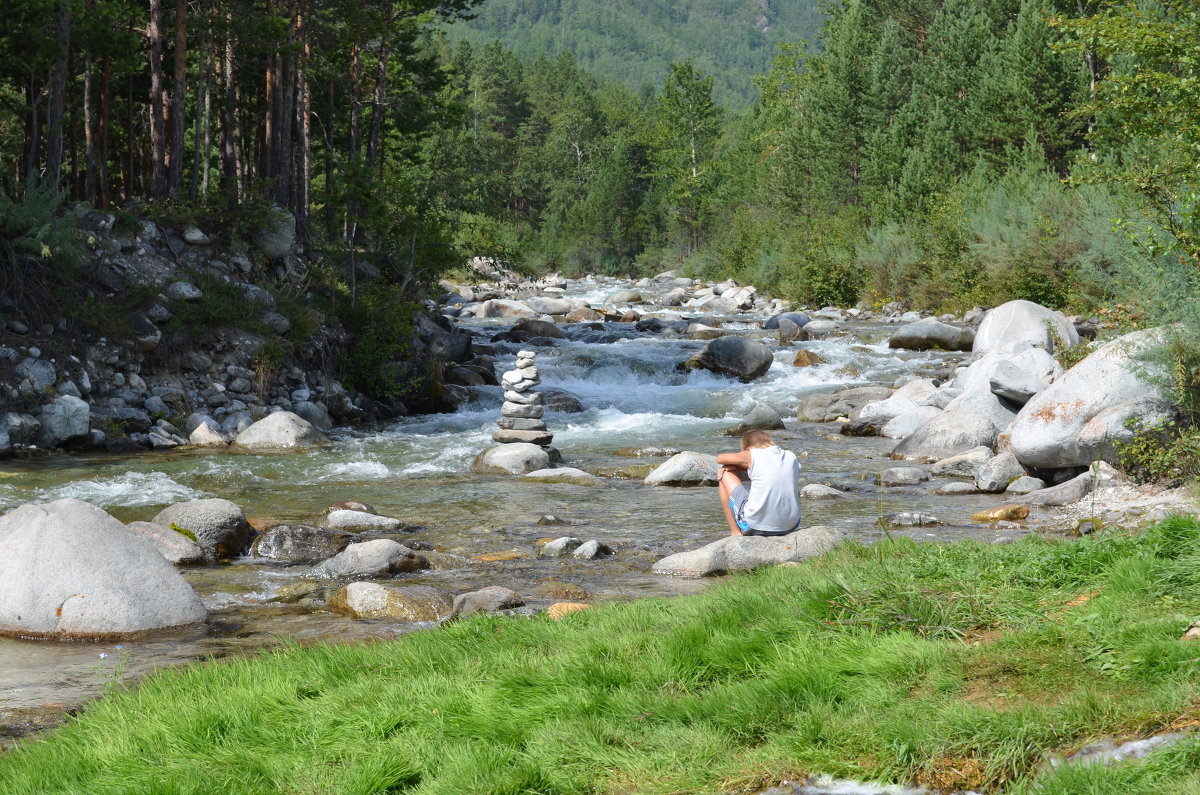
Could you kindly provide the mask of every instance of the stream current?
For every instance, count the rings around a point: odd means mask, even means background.
[[[580,587],[598,601],[687,594],[710,583],[649,574],[654,560],[716,540],[728,532],[713,488],[648,487],[641,479],[666,458],[664,451],[692,450],[711,454],[737,450],[737,440],[724,435],[757,401],[775,408],[787,421],[775,440],[801,457],[802,483],[827,483],[846,489],[843,499],[805,503],[804,525],[838,525],[854,539],[869,543],[882,535],[876,517],[898,511],[933,513],[943,525],[892,530],[921,540],[1011,537],[1037,528],[1000,531],[970,524],[969,514],[1001,503],[999,495],[935,496],[936,480],[905,488],[879,488],[875,476],[890,466],[891,439],[840,437],[837,425],[797,422],[794,411],[804,395],[850,383],[894,383],[901,375],[943,375],[964,355],[890,350],[885,342],[893,327],[878,323],[845,323],[845,335],[780,347],[772,332],[762,331],[764,317],[741,313],[719,319],[726,331],[759,337],[775,350],[775,362],[764,377],[746,385],[703,371],[680,373],[674,366],[704,345],[703,341],[636,331],[631,323],[563,325],[567,338],[537,351],[543,390],[559,388],[574,394],[586,408],[582,413],[547,412],[545,418],[565,465],[603,476],[602,486],[555,484],[471,473],[471,461],[490,441],[502,399],[500,387],[474,387],[471,400],[456,413],[413,417],[369,430],[337,429],[329,447],[298,454],[247,454],[202,449],[129,455],[57,456],[0,464],[0,513],[25,503],[75,497],[96,504],[123,521],[149,520],[167,504],[217,496],[235,502],[252,518],[269,522],[312,522],[334,501],[357,500],[421,528],[392,535],[397,541],[462,557],[461,565],[399,576],[394,584],[430,584],[457,594],[489,585],[509,586],[536,608],[558,600],[544,594],[547,579]],[[116,682],[139,677],[159,667],[269,648],[284,642],[353,641],[392,637],[425,625],[354,619],[321,608],[278,601],[280,590],[301,580],[309,566],[285,566],[246,558],[224,566],[181,569],[210,611],[209,625],[116,644],[34,642],[0,638],[0,736],[28,715],[74,708]],[[563,535],[600,539],[618,552],[607,560],[537,559],[535,540]],[[589,278],[568,283],[567,294],[600,306],[629,282]],[[511,367],[520,344],[495,343],[498,374]],[[809,348],[827,361],[813,368],[792,366],[797,348]],[[512,322],[465,320],[485,340]],[[687,316],[677,311],[638,307],[666,320]],[[562,527],[537,524],[547,514],[565,523]],[[496,555],[513,559],[487,562],[475,557]],[[657,288],[638,288],[651,302]]]

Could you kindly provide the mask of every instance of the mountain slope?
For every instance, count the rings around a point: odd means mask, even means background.
[[[476,19],[453,25],[449,32],[452,39],[484,44],[497,39],[524,59],[570,50],[583,67],[596,75],[638,88],[645,84],[660,87],[672,62],[690,58],[699,69],[714,76],[714,99],[727,107],[738,108],[748,105],[758,94],[751,81],[752,75],[766,71],[779,43],[814,39],[823,22],[817,0],[487,0],[478,7]]]

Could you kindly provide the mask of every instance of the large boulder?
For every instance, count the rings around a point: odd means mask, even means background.
[[[974,332],[968,328],[961,328],[944,323],[932,318],[928,318],[898,328],[887,341],[890,348],[916,350],[940,349],[950,351],[970,351],[974,340]]]
[[[66,394],[58,396],[55,400],[42,407],[40,415],[41,427],[41,442],[43,446],[51,447],[88,436],[90,425],[90,407],[81,398]]]
[[[291,449],[315,446],[327,441],[325,435],[308,421],[294,413],[286,411],[280,411],[269,415],[239,433],[234,441],[235,446],[254,450]]]
[[[996,426],[988,416],[967,411],[946,411],[923,425],[896,446],[892,452],[892,458],[923,459],[940,460],[966,452],[980,446],[991,447],[998,433]]]
[[[858,413],[858,417],[877,420],[882,424],[891,419],[917,408],[931,405],[938,388],[930,379],[915,379],[905,384],[886,398],[865,404]]]
[[[926,423],[940,415],[942,410],[934,406],[921,406],[902,413],[887,421],[881,430],[880,435],[894,439],[905,439]]]
[[[688,451],[676,454],[651,472],[644,480],[645,485],[680,486],[707,485],[715,485],[718,478],[718,467],[715,456]]]
[[[993,457],[979,467],[975,475],[975,485],[981,492],[990,493],[999,493],[1005,491],[1011,483],[1027,474],[1024,468],[1011,452],[1005,451]]]
[[[357,537],[351,533],[317,526],[300,524],[285,524],[272,527],[258,536],[251,546],[250,553],[257,558],[292,563],[315,563],[330,558],[344,550]]]
[[[586,307],[576,300],[564,298],[540,297],[525,300],[526,305],[535,312],[551,316],[565,315],[577,308],[585,309]]]
[[[135,521],[127,525],[129,530],[149,541],[167,561],[174,565],[193,565],[205,563],[206,553],[200,545],[183,534],[169,527],[151,522]]]
[[[427,561],[410,549],[390,539],[376,539],[369,541],[349,544],[342,551],[314,567],[309,574],[315,578],[378,577],[396,573],[418,571],[427,567]]]
[[[828,526],[814,526],[787,535],[770,537],[758,536],[728,536],[696,550],[671,555],[656,562],[651,569],[654,573],[695,577],[715,575],[804,560],[817,556],[829,550],[844,537],[842,531]]]
[[[177,503],[162,510],[153,518],[152,522],[174,529],[179,528],[192,534],[196,541],[211,559],[228,559],[243,554],[248,548],[254,533],[241,508],[231,501],[217,498],[209,498]]]
[[[252,243],[267,258],[271,260],[281,259],[292,253],[296,243],[296,221],[294,215],[289,211],[280,207],[273,207],[261,227],[252,235]]]
[[[512,331],[523,332],[534,337],[545,337],[559,339],[564,338],[564,333],[555,323],[537,318],[521,318],[512,326]]]
[[[330,600],[328,606],[332,609],[346,613],[356,618],[391,619],[413,622],[431,622],[447,618],[453,613],[454,603],[448,594],[430,586],[419,585],[392,587],[366,582],[353,582],[339,590]]]
[[[965,452],[942,459],[936,462],[931,469],[931,474],[935,477],[973,478],[980,467],[989,461],[993,456],[991,448],[986,446],[980,446]]]
[[[767,372],[774,360],[770,350],[759,342],[735,335],[728,335],[709,341],[703,349],[678,365],[678,369],[687,371],[701,369],[736,378],[747,383],[760,377]]]
[[[769,406],[756,402],[746,414],[740,423],[726,431],[726,435],[739,436],[751,430],[776,430],[785,428],[785,424],[779,413]]]
[[[71,638],[113,638],[149,630],[201,622],[206,616],[205,608],[189,584],[151,544],[104,511],[80,500],[65,499],[41,505],[23,505],[0,518],[0,634],[28,637]]]
[[[986,313],[975,335],[972,351],[976,357],[992,352],[1018,349],[1030,345],[1054,352],[1055,337],[1069,347],[1079,344],[1079,336],[1074,326],[1062,313],[1025,300],[1013,300],[993,309]],[[1052,336],[1050,328],[1055,329]]]
[[[1102,346],[1025,404],[1009,429],[1013,452],[1022,463],[1033,468],[1052,469],[1085,466],[1108,453],[1106,433],[1115,434],[1119,431],[1112,426],[1122,417],[1131,416],[1129,410],[1146,405],[1135,402],[1143,399],[1166,400],[1160,388],[1147,380],[1147,365],[1139,360],[1139,356],[1163,340],[1162,330],[1150,329],[1127,334]],[[1117,409],[1123,404],[1131,404],[1128,410]],[[1087,428],[1094,419],[1098,425]]]
[[[519,475],[548,468],[550,464],[550,456],[545,448],[531,443],[518,442],[495,446],[484,450],[476,457],[471,466],[472,472],[479,474],[504,474]]]
[[[799,327],[802,328],[810,322],[811,318],[805,312],[786,312],[771,317],[763,325],[764,329],[771,330],[779,328],[780,321],[785,319]]]

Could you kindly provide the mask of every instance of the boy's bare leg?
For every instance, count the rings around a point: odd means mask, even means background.
[[[743,483],[741,478],[730,469],[723,467],[719,470],[718,487],[722,508],[733,536],[741,536],[742,533],[735,520],[730,507],[730,497],[734,489]]]

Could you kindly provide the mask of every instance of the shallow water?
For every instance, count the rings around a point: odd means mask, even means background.
[[[558,347],[537,350],[543,388],[562,388],[576,395],[587,409],[581,414],[546,413],[564,464],[607,476],[600,487],[534,483],[511,477],[474,475],[469,470],[475,454],[488,445],[502,399],[499,387],[476,387],[471,402],[456,414],[416,417],[366,431],[341,429],[327,448],[299,454],[249,454],[192,450],[121,456],[61,456],[6,463],[0,469],[0,512],[24,503],[74,497],[99,505],[123,521],[148,520],[169,503],[215,495],[236,502],[254,519],[309,522],[335,501],[355,499],[423,528],[394,538],[464,558],[459,567],[399,576],[399,584],[427,583],[458,593],[488,585],[510,586],[536,607],[555,600],[535,595],[547,579],[578,585],[600,601],[695,592],[707,583],[648,574],[653,561],[717,539],[727,532],[713,488],[646,488],[640,480],[663,456],[628,456],[629,449],[653,447],[713,453],[736,450],[736,440],[722,435],[756,402],[767,403],[789,419],[803,395],[845,383],[892,383],[899,375],[942,371],[958,360],[954,354],[895,352],[886,348],[887,326],[851,323],[849,336],[776,349],[775,362],[765,377],[747,386],[703,372],[678,373],[674,366],[705,343],[636,332],[630,324],[609,324],[597,331],[591,324],[572,325]],[[212,614],[208,629],[168,632],[118,645],[0,640],[0,735],[7,716],[48,705],[76,705],[115,682],[167,665],[252,651],[289,641],[361,640],[404,633],[420,625],[353,620],[332,612],[273,601],[281,588],[297,581],[309,568],[243,560],[229,566],[183,570]],[[878,489],[874,477],[890,465],[891,439],[839,437],[835,426],[790,420],[776,440],[801,456],[803,482],[833,483],[848,489],[845,499],[806,504],[805,523],[840,525],[854,538],[869,541],[881,536],[875,518],[896,511],[919,511],[939,516],[945,526],[892,531],[927,540],[1010,537],[1026,531],[998,531],[969,524],[968,515],[1002,501],[993,495],[942,497],[932,493],[938,481],[911,488]],[[567,534],[605,542],[617,550],[617,557],[595,561],[535,558],[535,540]],[[568,292],[599,305],[627,283],[572,282]],[[758,326],[765,318],[739,315],[723,324],[773,342]],[[797,346],[815,350],[829,363],[807,369],[790,366]],[[499,371],[509,368],[519,346],[498,342]],[[530,557],[491,563],[471,559],[477,555],[508,552]],[[475,321],[472,328],[488,336],[509,326]],[[570,526],[537,525],[548,514]],[[598,341],[616,330],[623,338],[615,342]]]

